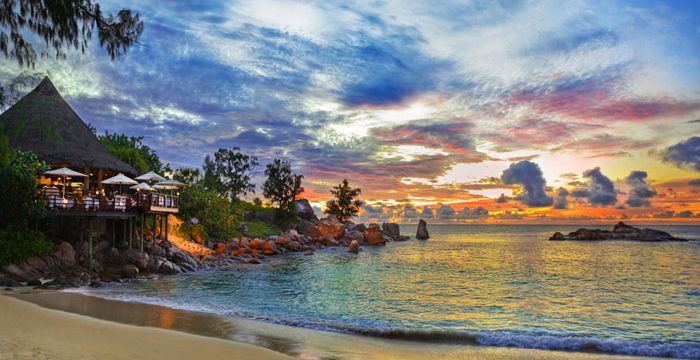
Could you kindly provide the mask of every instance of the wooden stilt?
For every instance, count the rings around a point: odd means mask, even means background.
[[[114,248],[116,243],[116,220],[113,220],[112,223],[112,248]]]
[[[87,228],[88,234],[88,239],[89,245],[88,243],[89,250],[88,248],[89,258],[89,270],[92,271],[93,257],[93,249],[92,228],[92,219],[91,217],[88,221],[88,230]]]
[[[128,221],[128,241],[129,249],[132,249],[132,245],[133,229],[133,222],[134,218],[129,218]]]
[[[140,251],[143,252],[143,248],[145,236],[144,228],[145,224],[145,214],[142,214],[140,218],[141,232],[140,247]]]
[[[169,226],[168,222],[168,218],[167,213],[165,216],[164,214],[164,218],[165,236],[165,240],[168,240],[168,226]]]

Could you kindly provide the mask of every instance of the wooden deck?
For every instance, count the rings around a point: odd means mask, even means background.
[[[45,199],[49,215],[58,216],[69,216],[127,218],[132,217],[139,213],[178,213],[179,198],[176,196],[161,194],[139,193],[132,196],[123,196],[119,195],[112,198],[99,197],[95,196],[71,197],[62,197],[52,196]]]

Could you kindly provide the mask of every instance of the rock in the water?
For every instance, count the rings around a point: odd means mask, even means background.
[[[379,246],[387,244],[385,240],[381,229],[378,224],[372,224],[368,225],[370,226],[365,230],[363,234],[367,245],[374,246]]]
[[[275,241],[270,240],[264,243],[262,253],[265,255],[273,255],[277,253],[278,251]]]
[[[628,240],[654,242],[673,241],[687,241],[687,239],[677,238],[663,231],[648,228],[640,229],[620,222],[614,226],[613,231],[598,229],[588,229],[582,228],[563,236],[559,231],[552,235],[549,240],[558,241],[576,240],[583,241],[616,240]]]
[[[162,262],[162,263],[159,267],[158,272],[164,274],[174,274],[181,273],[182,269],[177,265],[167,260]]]
[[[38,286],[42,285],[42,284],[41,280],[37,279],[34,279],[27,282],[27,286]]]
[[[382,230],[384,234],[385,235],[389,237],[393,240],[398,240],[400,237],[400,229],[398,224],[396,223],[386,223],[386,222],[382,224]]]
[[[319,236],[323,237],[327,237],[337,239],[341,238],[344,234],[344,225],[334,216],[329,216],[320,220],[317,226]]]
[[[348,247],[348,252],[357,254],[360,250],[360,245],[358,241],[353,239]]]
[[[356,230],[360,232],[364,232],[367,228],[365,224],[364,223],[360,223],[355,225],[354,230]]]
[[[428,239],[429,238],[429,234],[427,228],[427,223],[422,219],[420,219],[419,222],[416,235],[416,238],[420,240]]]
[[[289,241],[286,245],[288,250],[289,249],[291,251],[301,251],[302,245],[297,241],[291,240],[293,241]]]
[[[226,244],[221,242],[217,242],[214,247],[214,252],[217,254],[225,254],[227,249],[226,248]]]
[[[250,245],[249,245],[251,249],[261,250],[262,249],[265,242],[262,240],[257,238],[250,241]]]
[[[135,265],[127,264],[121,269],[121,273],[123,277],[128,278],[134,278],[138,276],[139,272],[139,270]]]
[[[298,233],[312,238],[316,238],[320,236],[320,232],[315,224],[311,222],[306,220],[300,219],[297,225],[296,229]]]

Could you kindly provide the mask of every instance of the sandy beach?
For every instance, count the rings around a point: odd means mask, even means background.
[[[225,318],[210,314],[172,309],[166,307],[104,299],[72,292],[42,291],[27,289],[0,294],[0,360],[9,359],[217,359],[227,358],[264,360],[269,359],[423,359],[427,358],[446,359],[483,359],[494,360],[517,359],[641,359],[633,357],[586,353],[510,348],[454,345],[383,339],[285,326],[250,320]]]
[[[127,359],[218,359],[227,358],[265,360],[289,359],[289,357],[271,350],[240,343],[156,328],[121,324],[70,313],[49,309],[8,296],[0,295],[0,359],[102,359],[106,360]]]

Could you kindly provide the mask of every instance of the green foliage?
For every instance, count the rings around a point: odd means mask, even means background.
[[[248,229],[247,235],[254,238],[265,238],[269,236],[282,234],[282,230],[275,224],[263,222],[258,220],[254,220],[252,221],[248,221],[244,223]]]
[[[43,162],[39,162],[35,154],[8,147],[7,135],[0,133],[0,184],[2,184],[2,191],[0,191],[0,229],[12,229],[22,231],[34,225],[45,213],[45,202],[37,197],[38,191],[37,175],[49,169]]]
[[[290,162],[278,159],[274,159],[272,163],[268,164],[264,173],[268,177],[263,186],[263,195],[273,203],[277,203],[280,209],[284,211],[289,211],[291,205],[298,195],[305,190],[301,186],[301,182],[303,175],[292,174]]]
[[[189,167],[182,167],[177,169],[172,172],[172,177],[173,179],[184,183],[193,185],[199,182],[201,178],[201,173],[199,168]]]
[[[143,137],[132,137],[122,134],[111,134],[106,132],[98,137],[101,143],[106,147],[109,152],[121,160],[129,164],[133,167],[140,173],[145,173],[149,171],[154,171],[157,173],[163,173],[164,167],[158,155],[149,147],[142,142]]]
[[[230,149],[220,148],[214,155],[213,159],[207,154],[204,165],[204,177],[202,182],[205,187],[218,193],[222,196],[229,198],[233,202],[238,201],[241,196],[250,192],[255,193],[255,186],[252,181],[253,170],[257,167],[258,163],[257,157],[245,154],[237,147]]]
[[[179,213],[184,222],[189,222],[191,218],[196,218],[201,226],[201,235],[206,239],[227,239],[237,234],[236,228],[242,216],[240,212],[233,208],[228,200],[219,196],[216,192],[209,190],[198,184],[183,188],[180,194]]]
[[[55,250],[54,244],[46,240],[41,232],[29,231],[5,230],[0,229],[0,265],[4,265],[13,263],[18,264],[31,257],[45,255]]]
[[[38,55],[32,43],[37,41],[39,56],[48,57],[54,55],[58,59],[66,59],[66,49],[80,49],[83,53],[88,46],[93,33],[97,32],[100,45],[106,49],[111,58],[115,59],[126,52],[131,45],[137,42],[145,27],[138,14],[122,8],[116,15],[102,13],[100,6],[97,2],[90,0],[57,1],[35,0],[4,0],[2,6],[0,21],[0,53],[6,58],[15,59],[20,66],[34,66]]]
[[[362,204],[357,198],[361,192],[361,188],[354,188],[350,187],[347,179],[344,179],[342,183],[334,187],[330,192],[336,198],[327,202],[325,213],[336,216],[341,221],[346,221],[357,215]]]

